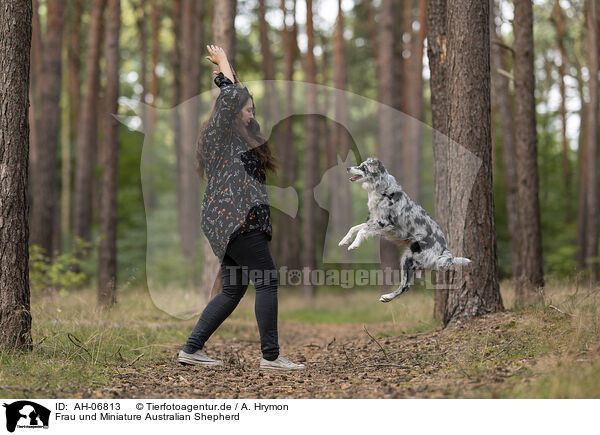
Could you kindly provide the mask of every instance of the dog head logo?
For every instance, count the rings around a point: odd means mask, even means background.
[[[24,400],[2,405],[6,408],[6,427],[9,432],[14,432],[16,428],[48,428],[50,415],[51,411],[48,409],[34,402]]]

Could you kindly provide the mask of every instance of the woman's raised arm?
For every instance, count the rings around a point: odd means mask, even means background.
[[[225,52],[221,47],[214,45],[206,45],[210,55],[205,57],[219,67],[220,72],[226,77],[233,83],[235,82],[233,71],[230,65]],[[218,74],[218,72],[213,72],[214,74]]]

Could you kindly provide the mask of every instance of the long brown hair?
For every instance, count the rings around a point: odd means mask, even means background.
[[[248,98],[252,98],[253,110],[254,113],[254,99],[245,87],[247,95],[247,98],[241,98],[239,106],[236,109],[236,115],[233,124],[233,128],[239,133],[255,152],[263,164],[266,171],[275,171],[279,168],[280,164],[278,160],[272,153],[268,141],[261,132],[259,123],[253,118],[249,122],[248,126],[244,126],[239,112],[247,102]],[[197,141],[196,154],[196,170],[201,180],[205,179],[205,170],[208,159],[204,145],[205,137],[205,132],[209,122],[215,114],[218,105],[215,101],[210,117],[204,122]]]

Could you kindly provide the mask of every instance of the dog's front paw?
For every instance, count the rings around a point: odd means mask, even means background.
[[[347,237],[345,237],[339,242],[338,246],[342,246],[346,245],[350,243],[351,238]]]
[[[352,250],[357,248],[359,245],[359,243],[353,242],[348,248],[348,250]]]

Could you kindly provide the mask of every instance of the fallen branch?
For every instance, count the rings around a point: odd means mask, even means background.
[[[342,348],[345,355],[349,363],[353,365],[354,364],[350,358],[347,352],[346,351],[345,347],[342,343]]]
[[[92,356],[90,352],[82,345],[80,340],[75,336],[70,333],[67,333],[67,336],[72,343],[76,346],[83,350],[89,355],[89,356],[91,360]]]
[[[387,354],[387,353],[381,344],[370,334],[365,325],[363,325],[364,330],[367,334],[380,348],[384,354],[387,360],[389,358]]]
[[[126,365],[126,367],[129,367],[136,363],[140,358],[144,356],[144,353],[141,354],[136,357],[136,358]]]
[[[554,309],[563,314],[568,316],[573,317],[573,314],[569,313],[566,312],[553,305],[549,305],[550,308]]]

